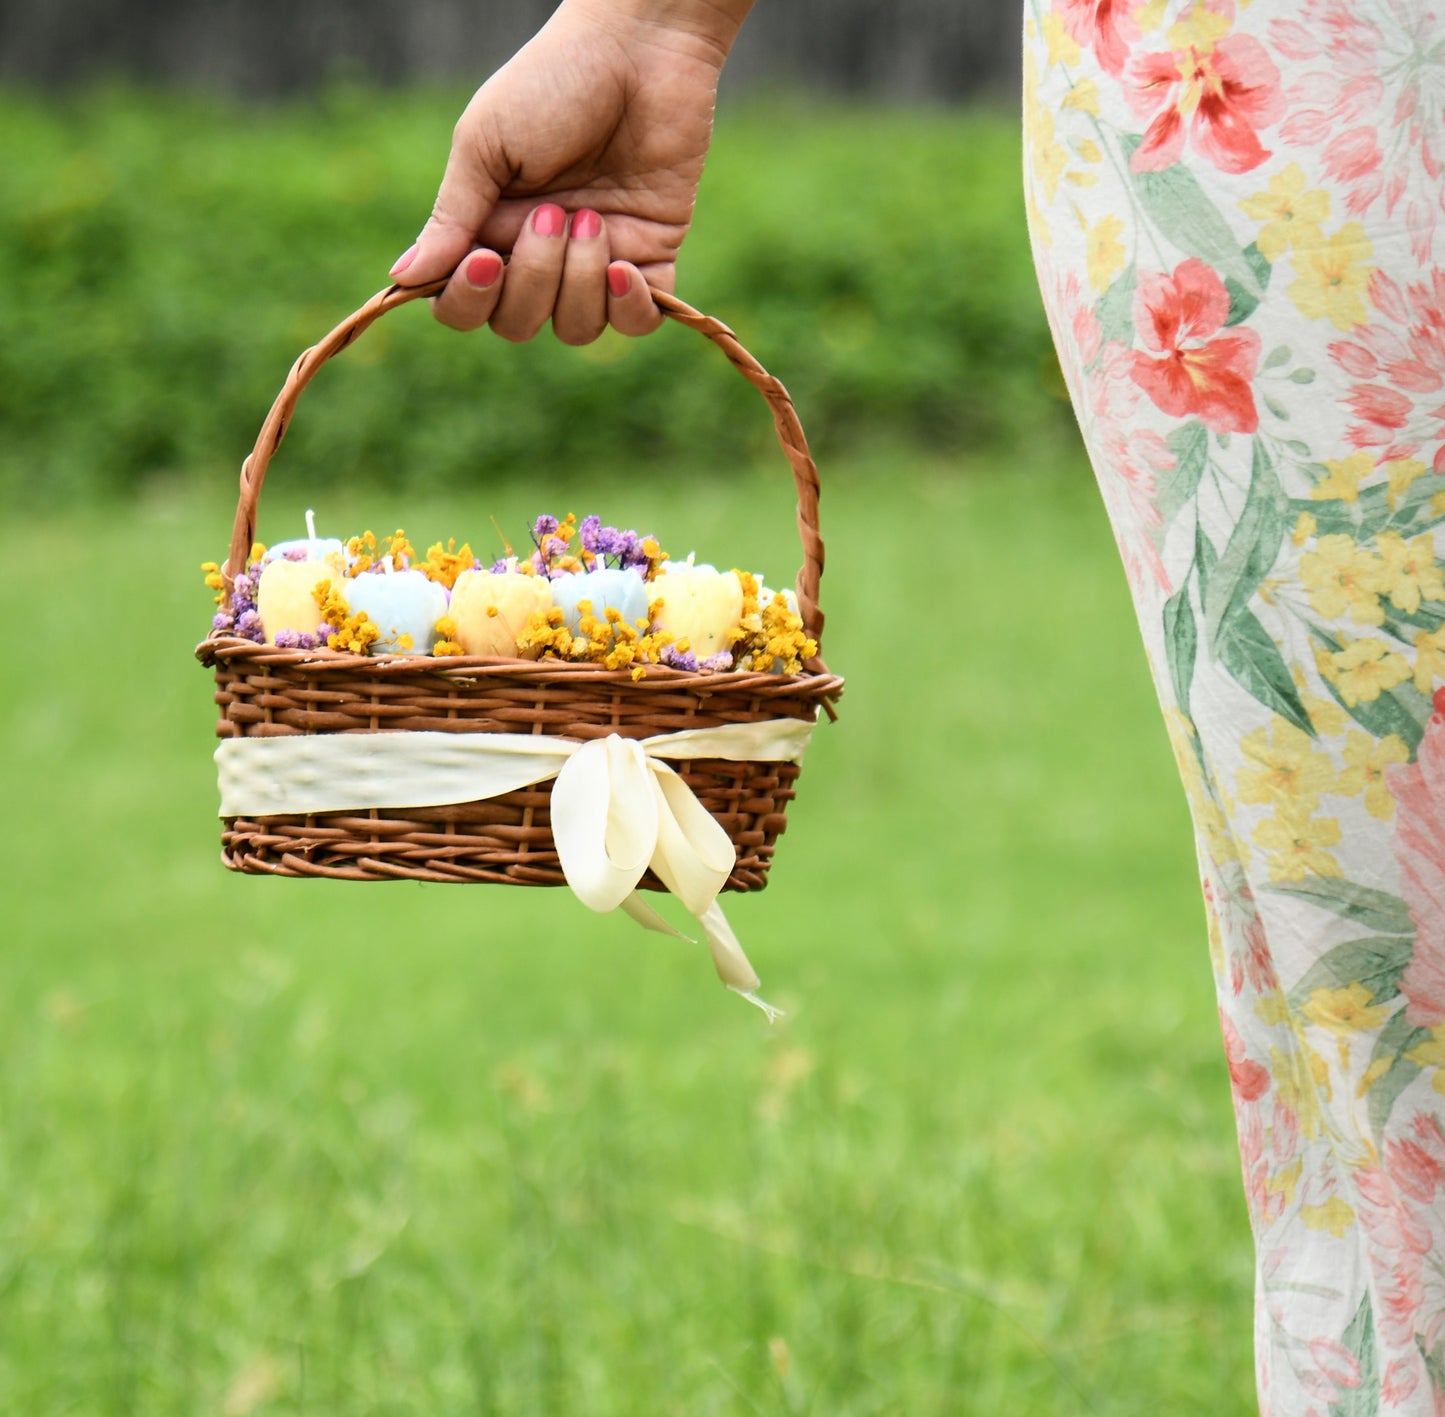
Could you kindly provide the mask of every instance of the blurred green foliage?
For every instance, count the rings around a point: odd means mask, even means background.
[[[54,98],[0,91],[0,271],[6,294],[0,305],[0,495],[9,500],[127,491],[156,476],[216,477],[237,468],[294,356],[375,291],[428,212],[462,94],[337,89],[307,103],[249,108],[211,99],[115,89]],[[999,114],[818,108],[740,99],[725,107],[680,274],[680,295],[732,324],[749,347],[788,384],[820,453],[903,442],[926,450],[1013,446],[1026,434],[1068,429],[1029,259],[1019,188],[1016,122]],[[714,466],[744,461],[769,444],[770,426],[750,389],[681,329],[638,343],[611,336],[580,352],[545,338],[517,348],[486,335],[460,339],[414,309],[384,320],[306,395],[284,462],[303,467],[307,487],[345,476],[416,489],[558,465],[628,464],[680,455]]]

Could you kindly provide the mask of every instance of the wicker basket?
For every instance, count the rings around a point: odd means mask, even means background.
[[[813,720],[821,707],[830,715],[843,684],[815,657],[796,675],[737,672],[707,675],[651,665],[643,678],[589,664],[497,658],[367,657],[344,652],[290,650],[218,634],[200,644],[196,656],[215,671],[220,738],[435,730],[449,734],[526,733],[584,741],[614,734],[637,740],[681,730],[786,718]],[[223,819],[223,862],[240,872],[366,880],[413,880],[555,885],[564,883],[550,824],[550,782],[482,800],[443,806]],[[676,764],[676,771],[735,845],[736,863],[723,889],[743,891],[762,889],[799,771],[797,763],[700,759]],[[818,639],[824,622],[816,600],[824,557],[817,525],[818,476],[789,395],[721,323],[656,290],[653,298],[668,316],[711,339],[767,400],[796,484],[803,565],[797,580],[799,611],[809,634]],[[224,575],[227,597],[254,540],[258,502],[265,474],[302,391],[320,367],[390,309],[443,288],[440,282],[417,288],[392,287],[378,294],[297,360],[242,468],[239,501]],[[665,890],[650,870],[638,885]]]

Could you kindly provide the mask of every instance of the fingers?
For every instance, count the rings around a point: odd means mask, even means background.
[[[479,250],[472,253],[457,266],[445,290],[431,300],[433,311],[439,321],[459,331],[470,331],[480,328],[491,319],[502,293],[503,261],[495,252]]]
[[[468,332],[488,323],[498,335],[515,343],[532,339],[550,319],[559,340],[570,345],[585,345],[596,339],[608,324],[627,336],[640,336],[654,331],[664,320],[638,267],[626,261],[609,261],[609,244],[604,222],[596,211],[585,208],[568,217],[559,205],[548,203],[535,208],[524,221],[505,267],[499,254],[487,249],[475,249],[457,264],[446,289],[431,301],[437,320],[455,329]],[[406,283],[410,283],[410,267],[419,257],[407,263]]]
[[[619,261],[607,266],[607,322],[624,335],[639,336],[653,332],[663,323],[664,315],[652,298],[646,282],[637,268],[629,263]]]

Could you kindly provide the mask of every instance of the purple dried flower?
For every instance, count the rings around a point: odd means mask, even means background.
[[[499,574],[507,572],[510,568],[507,558],[501,558],[494,562],[490,569],[493,574]]]
[[[282,554],[285,560],[297,562],[303,562],[308,560],[308,553],[306,548],[297,546],[288,549]]]
[[[559,524],[557,518],[544,514],[538,517],[534,523],[532,533],[534,541],[540,544],[543,538],[550,536],[558,530]]]
[[[315,647],[322,647],[328,644],[333,628],[328,622],[323,621],[318,626],[314,634]]]
[[[695,654],[689,651],[679,651],[671,644],[662,649],[660,658],[662,663],[673,668],[696,672],[700,666]]]
[[[276,647],[282,649],[295,649],[300,647],[301,636],[293,629],[288,628],[279,630],[275,638]]]
[[[255,580],[248,573],[243,573],[236,576],[233,582],[232,589],[233,598],[250,600],[254,598],[256,587]]]
[[[298,636],[298,648],[309,651],[317,648],[317,640],[315,636],[303,633]]]
[[[603,532],[611,529],[602,527],[599,516],[590,515],[583,518],[580,524],[579,531],[581,545],[585,550],[595,554],[601,554],[599,539]]]
[[[732,652],[723,650],[703,661],[699,667],[705,671],[730,671],[733,667],[734,662]]]
[[[212,623],[213,633],[232,633],[235,625],[235,617],[228,612],[222,611],[215,614]]]
[[[235,631],[237,635],[260,642],[264,641],[264,635],[259,614],[252,608],[237,616]]]

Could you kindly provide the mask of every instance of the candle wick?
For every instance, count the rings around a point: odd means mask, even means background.
[[[316,537],[314,514],[314,509],[307,509],[305,516],[306,520],[308,538],[314,541]]]

